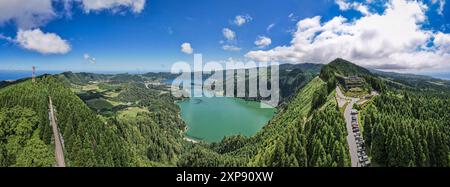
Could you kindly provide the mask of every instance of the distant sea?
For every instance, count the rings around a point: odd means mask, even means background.
[[[0,70],[0,81],[11,80],[11,81],[29,77],[33,76],[31,71],[21,70]],[[124,73],[133,74],[142,74],[147,73],[147,71],[95,71],[90,73],[105,74],[120,74]],[[57,74],[65,72],[63,71],[58,71],[52,70],[54,71],[37,71],[36,74],[38,76],[45,74]],[[79,72],[85,72],[83,71],[73,71],[74,73]],[[152,72],[153,71],[148,71],[148,72]],[[88,72],[90,71],[85,71]]]
[[[19,70],[0,70],[0,81],[10,80],[14,80],[31,77],[31,71]],[[419,74],[429,76],[436,78],[447,80],[450,80],[450,72],[435,72],[431,73],[417,73]],[[137,71],[135,72],[131,71],[127,72],[109,71],[105,71],[101,72],[96,72],[94,73],[111,74],[123,73],[136,74],[141,74],[146,72]],[[64,72],[62,71],[38,71],[36,72],[37,76],[45,74],[58,74]],[[171,83],[173,81],[171,80],[167,80]]]
[[[450,72],[446,72],[448,73],[436,73],[429,75],[435,78],[443,79],[448,80],[450,80]]]
[[[0,81],[11,80],[19,80],[17,79],[27,78],[32,76],[32,72],[31,71],[13,70],[0,70]],[[61,71],[37,71],[36,74],[37,76],[45,74],[57,74],[63,72]]]
[[[450,72],[441,72],[437,73],[425,73],[424,75],[430,76],[436,78],[447,80],[450,80]]]

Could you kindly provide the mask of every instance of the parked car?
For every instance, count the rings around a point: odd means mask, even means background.
[[[363,157],[358,157],[358,161],[361,163],[364,163],[365,161],[364,162]]]
[[[365,151],[366,150],[361,149],[357,151],[358,154],[362,156],[367,155]]]

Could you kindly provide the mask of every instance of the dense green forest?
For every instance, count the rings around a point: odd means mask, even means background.
[[[450,97],[446,96],[434,96],[421,93],[401,92],[390,92],[377,97],[374,101],[367,105],[363,112],[364,137],[369,148],[373,161],[382,166],[419,166],[423,167],[428,166],[450,166]]]
[[[363,68],[342,59],[337,59],[322,68],[321,77],[329,82],[333,81],[340,84],[336,77],[341,76],[357,75],[363,77],[372,89],[382,92],[381,94],[362,106],[356,106],[360,109],[362,109],[361,118],[363,133],[368,150],[373,162],[377,166],[419,166],[423,167],[428,166],[450,166],[450,99],[448,86],[450,82],[423,76],[405,74],[387,73],[376,71],[371,72]]]
[[[344,120],[339,112],[335,102],[333,93],[326,97],[319,109],[315,110],[311,110],[313,105],[312,99],[317,93],[326,88],[326,84],[317,77],[298,92],[296,96],[257,134],[249,139],[241,136],[229,137],[218,143],[214,143],[211,145],[195,145],[179,162],[179,166],[288,166],[292,167],[305,166],[350,166],[349,155],[345,138],[346,134]]]
[[[364,91],[376,90],[380,93],[361,105],[355,105],[361,112],[362,131],[370,158],[375,166],[450,166],[450,91],[444,86],[449,82],[428,78],[405,78],[398,74],[388,74],[367,70],[342,59],[337,59],[325,66],[308,64],[300,65],[292,65],[288,64],[280,66],[280,86],[282,101],[274,117],[255,136],[247,137],[240,135],[225,137],[222,141],[213,143],[193,143],[183,140],[184,133],[186,126],[180,116],[180,110],[176,103],[177,99],[168,92],[166,86],[157,84],[148,86],[146,82],[160,82],[173,79],[175,75],[167,73],[149,73],[141,75],[127,74],[109,75],[67,72],[57,75],[46,75],[37,78],[36,82],[26,79],[11,83],[1,84],[0,93],[0,166],[55,166],[53,140],[48,111],[48,98],[51,97],[55,108],[60,132],[63,138],[66,166],[193,166],[198,167],[225,166],[336,167],[351,166],[349,152],[346,138],[347,132],[343,115],[335,99],[335,87],[343,85],[342,78],[346,76],[359,76],[365,80]],[[427,83],[419,82],[427,79]]]
[[[138,113],[135,120],[128,120],[121,118],[105,118],[97,114],[88,108],[85,103],[60,81],[50,76],[44,76],[32,84],[31,80],[7,87],[0,91],[0,123],[1,127],[0,135],[1,139],[0,143],[1,155],[0,159],[2,166],[22,166],[33,163],[29,166],[51,166],[54,162],[52,135],[48,119],[48,96],[51,96],[57,112],[58,125],[64,140],[66,165],[71,166],[146,166],[173,165],[180,152],[182,140],[180,132],[184,124],[171,113],[156,110],[148,113]],[[30,155],[27,153],[36,153]]]

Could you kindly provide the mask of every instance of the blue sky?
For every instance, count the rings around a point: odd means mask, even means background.
[[[315,1],[297,0],[225,0],[221,1],[201,0],[147,0],[144,7],[139,11],[132,11],[133,5],[127,4],[115,4],[90,9],[80,0],[51,1],[51,5],[54,15],[32,24],[24,24],[17,21],[22,19],[21,15],[11,14],[2,16],[0,3],[0,69],[28,69],[33,65],[46,70],[97,71],[154,71],[169,70],[173,63],[179,61],[193,62],[193,54],[182,53],[180,45],[186,42],[193,48],[193,53],[202,53],[205,61],[222,61],[231,57],[237,59],[258,59],[251,56],[250,52],[260,51],[262,56],[283,51],[275,49],[279,46],[293,46],[293,34],[299,33],[298,22],[305,19],[320,16],[322,25],[340,15],[347,19],[349,23],[366,16],[355,8],[342,7],[332,0],[319,0]],[[71,49],[62,49],[57,52],[44,52],[28,46],[19,40],[19,29],[25,32],[37,29],[44,34],[53,33],[68,45]],[[450,31],[449,3],[445,3],[442,15],[438,13],[439,3],[425,0],[423,4],[427,6],[425,13],[427,20],[420,24],[422,29],[435,33],[442,32],[445,39]],[[388,2],[375,3],[344,1],[347,5],[353,3],[361,3],[368,7],[373,14],[382,14]],[[279,61],[294,63],[312,62],[301,56],[292,60],[276,55],[269,58]],[[438,58],[445,59],[450,51],[446,40],[442,40],[444,44],[435,63],[443,63]],[[260,36],[270,38],[271,43],[263,47],[255,45],[255,41]],[[235,38],[228,40],[222,32],[226,27],[235,33]],[[246,17],[246,22],[238,27],[234,21],[238,15]],[[224,44],[241,49],[237,51],[228,51],[223,49]],[[86,53],[97,62],[91,63],[83,57]],[[314,63],[326,63],[327,58],[321,59],[314,58]],[[395,67],[391,64],[377,64],[377,67]],[[421,67],[418,61],[414,71],[422,71]],[[427,43],[433,43],[435,35],[429,37]],[[339,54],[331,54],[329,58],[337,58]],[[70,9],[64,6],[65,1],[71,5]],[[267,27],[272,24],[270,31]],[[314,36],[320,35],[321,31]]]

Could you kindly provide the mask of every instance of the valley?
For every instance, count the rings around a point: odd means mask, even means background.
[[[49,98],[51,96],[63,140],[63,149],[66,165],[79,167],[88,166],[178,166],[201,167],[224,166],[325,167],[346,167],[355,166],[356,152],[348,114],[353,108],[359,111],[358,119],[360,133],[373,166],[450,166],[450,114],[449,81],[427,78],[428,82],[439,82],[439,85],[420,82],[425,78],[406,79],[401,76],[372,72],[342,59],[337,59],[326,65],[296,64],[280,65],[280,80],[281,104],[275,109],[260,109],[258,99],[242,98],[176,98],[171,95],[169,82],[177,76],[169,73],[123,74],[64,73],[38,76],[35,82],[25,79],[5,84],[0,90],[0,151],[0,166],[54,166],[56,162],[54,153],[55,147],[48,114]],[[354,81],[348,82],[348,77],[353,77]]]

